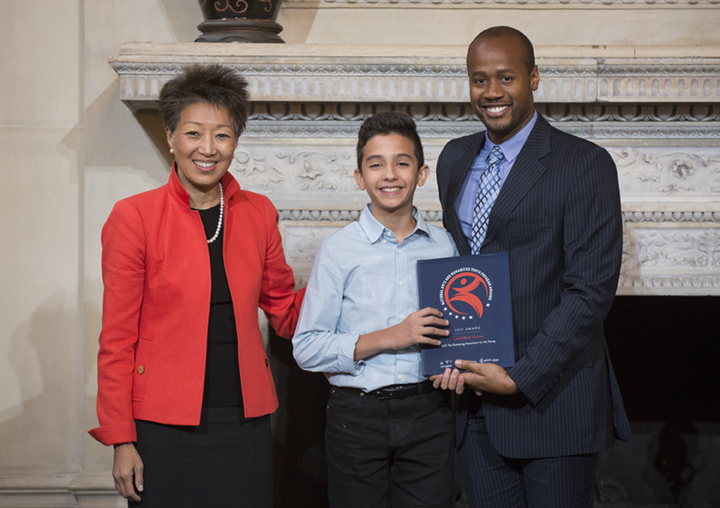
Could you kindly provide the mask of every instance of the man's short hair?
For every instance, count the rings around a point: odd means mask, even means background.
[[[507,36],[514,37],[519,40],[524,49],[523,56],[528,72],[532,72],[535,65],[534,49],[530,40],[521,32],[514,28],[506,26],[496,26],[487,29],[478,34],[468,48],[468,50],[477,43],[482,41],[494,39]]]
[[[412,142],[414,146],[414,154],[418,164],[418,169],[424,165],[424,157],[422,144],[418,134],[415,122],[409,114],[403,112],[393,111],[378,113],[365,120],[361,126],[359,131],[356,151],[357,155],[357,168],[362,173],[362,162],[364,154],[364,149],[369,140],[375,136],[380,135],[386,135],[394,133],[403,136]]]

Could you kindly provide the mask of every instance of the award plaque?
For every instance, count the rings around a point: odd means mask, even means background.
[[[441,373],[448,367],[453,368],[455,360],[460,359],[483,363],[495,363],[506,368],[515,365],[515,353],[509,273],[509,260],[507,252],[494,253],[417,261],[420,308],[430,307],[437,308],[449,322],[450,335],[446,337],[433,336],[443,343],[439,346],[424,346],[422,350],[423,375],[428,376]]]

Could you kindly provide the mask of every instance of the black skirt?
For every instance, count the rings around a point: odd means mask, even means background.
[[[144,492],[140,494],[142,498],[141,508],[189,508],[210,507],[214,508],[235,507],[272,508],[272,477],[270,415],[249,419],[244,418],[242,406],[203,409],[200,425],[196,427],[166,425],[147,421],[136,420],[138,438],[136,446],[144,465]]]

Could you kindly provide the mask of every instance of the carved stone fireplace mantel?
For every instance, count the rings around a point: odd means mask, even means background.
[[[367,199],[356,187],[351,174],[355,167],[354,145],[359,124],[369,115],[382,110],[401,109],[410,113],[417,121],[431,169],[445,142],[451,138],[483,129],[470,110],[464,46],[384,46],[171,44],[127,43],[110,62],[119,76],[120,98],[134,111],[156,108],[159,88],[185,65],[194,62],[217,62],[237,67],[247,79],[254,104],[247,131],[240,140],[231,170],[245,188],[267,194],[280,211],[288,260],[302,279],[308,276],[319,241],[358,216]],[[535,96],[537,109],[559,128],[606,146],[617,164],[623,202],[625,236],[622,271],[618,295],[720,295],[720,47],[652,47],[630,46],[602,47],[541,46],[535,49],[542,82]],[[416,193],[416,203],[429,220],[442,220],[434,177]]]

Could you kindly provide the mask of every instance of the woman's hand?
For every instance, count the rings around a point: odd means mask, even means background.
[[[143,463],[133,443],[122,443],[114,446],[114,461],[112,473],[117,491],[125,498],[133,502],[138,503],[142,501],[136,491],[143,492]],[[135,484],[133,487],[133,479]]]

